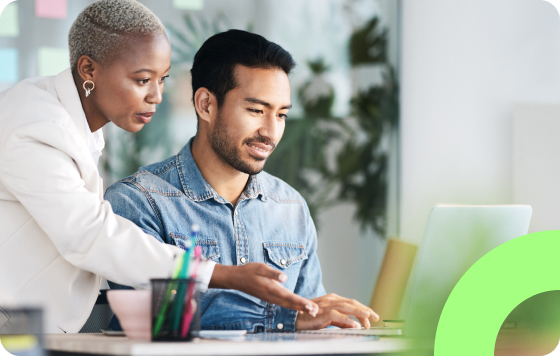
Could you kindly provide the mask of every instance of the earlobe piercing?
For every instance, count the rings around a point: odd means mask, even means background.
[[[94,82],[90,80],[87,80],[83,83],[83,87],[85,91],[87,98],[91,93],[91,92],[95,87],[95,86]],[[92,87],[90,88],[86,88],[86,83],[91,83]]]

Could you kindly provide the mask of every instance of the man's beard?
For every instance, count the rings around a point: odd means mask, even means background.
[[[243,160],[241,151],[230,138],[228,134],[228,129],[222,117],[220,112],[218,112],[214,128],[210,138],[210,144],[215,153],[226,163],[238,171],[251,175],[255,175],[259,173],[264,169],[264,162],[266,158],[255,157],[251,156],[254,161],[263,162],[263,165],[257,164],[252,165],[252,164]],[[263,136],[256,136],[258,137],[247,138],[243,140],[243,145],[253,142],[260,142],[271,146],[274,151],[275,146],[275,142]]]

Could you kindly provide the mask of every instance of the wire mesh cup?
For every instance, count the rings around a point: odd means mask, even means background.
[[[39,308],[18,308],[2,309],[0,306],[0,355],[10,355],[43,356],[47,354],[43,348],[44,343],[43,336],[43,311]],[[7,353],[1,352],[5,349]]]
[[[157,341],[189,341],[198,336],[200,328],[200,312],[199,308],[200,294],[196,279],[151,279],[152,293],[152,340]]]

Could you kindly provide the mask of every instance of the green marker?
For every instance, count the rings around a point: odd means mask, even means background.
[[[175,289],[175,283],[170,283],[167,289],[166,294],[164,298],[163,304],[160,310],[155,324],[153,328],[153,338],[156,338],[160,331],[165,319],[165,315],[170,301],[172,291]],[[180,273],[181,269],[177,268],[172,278],[176,280]],[[186,253],[180,257],[180,266],[184,265],[185,257]]]

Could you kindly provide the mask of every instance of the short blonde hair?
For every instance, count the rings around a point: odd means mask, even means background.
[[[124,40],[131,35],[147,36],[165,33],[164,26],[154,13],[145,6],[134,0],[100,0],[86,7],[78,16],[70,29],[68,38],[70,55],[70,62],[72,70],[76,70],[78,59],[83,55],[89,55],[94,61],[103,62],[109,59],[122,45]]]

